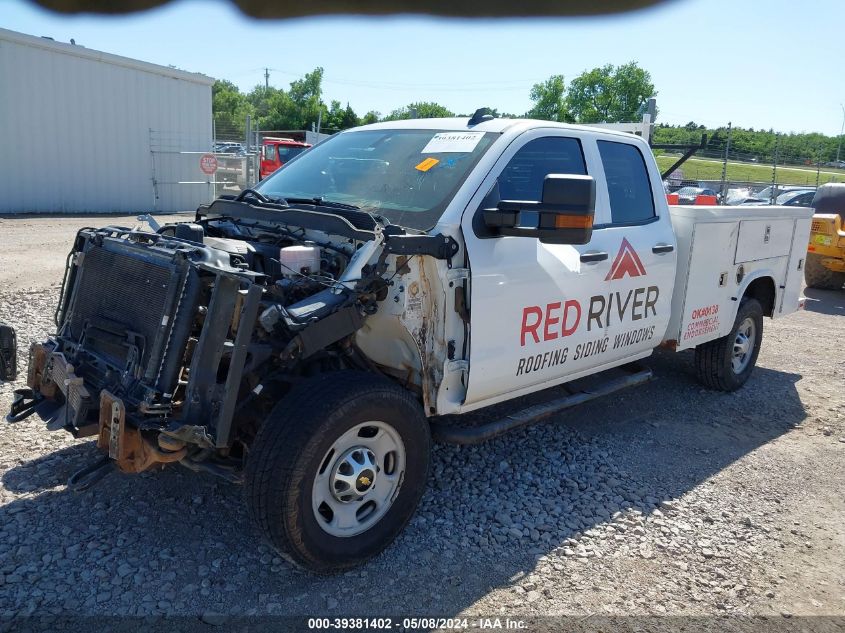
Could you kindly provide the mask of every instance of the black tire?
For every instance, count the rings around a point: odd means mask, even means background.
[[[251,515],[264,535],[282,556],[297,566],[320,573],[336,572],[358,565],[379,553],[391,543],[411,518],[425,489],[429,469],[431,440],[428,423],[418,402],[410,393],[384,378],[362,372],[345,371],[327,374],[308,380],[297,387],[274,407],[254,440],[247,462],[245,476],[246,501]],[[360,424],[373,421],[389,425],[401,437],[405,451],[404,476],[399,472],[399,485],[385,514],[364,532],[356,535],[339,537],[328,533],[319,523],[311,501],[317,473],[326,471],[326,455],[342,435]]]
[[[710,389],[729,392],[740,388],[748,379],[756,363],[762,341],[763,327],[763,311],[760,303],[754,298],[745,298],[741,301],[733,327],[728,335],[701,345],[695,348],[695,362],[699,381]],[[734,346],[740,327],[750,318],[754,325],[753,345],[742,369],[737,373],[732,363],[734,355]]]
[[[824,267],[821,262],[822,256],[808,252],[805,262],[804,276],[807,286],[813,288],[831,290],[838,290],[842,288],[845,283],[845,273],[841,272],[832,271]]]

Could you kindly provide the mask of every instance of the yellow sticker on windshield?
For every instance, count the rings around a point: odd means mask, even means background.
[[[419,171],[426,172],[440,162],[439,160],[431,157],[424,160],[414,167]]]

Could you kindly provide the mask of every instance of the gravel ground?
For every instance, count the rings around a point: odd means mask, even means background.
[[[845,469],[845,363],[842,352],[845,294],[808,290],[808,310],[774,322],[768,320],[757,369],[746,387],[732,395],[704,391],[695,381],[691,354],[659,353],[647,361],[657,378],[648,385],[565,412],[550,422],[511,433],[479,447],[435,446],[428,490],[418,513],[396,543],[370,564],[339,576],[318,577],[291,569],[263,542],[246,517],[239,487],[176,467],[136,476],[112,475],[86,493],[70,493],[64,486],[69,474],[99,457],[91,441],[46,431],[35,418],[8,426],[0,441],[0,614],[71,614],[184,615],[211,623],[218,615],[297,614],[313,616],[562,614],[582,617],[614,615],[762,615],[782,619],[804,615],[845,615],[845,501],[842,494]],[[48,333],[67,250],[76,227],[132,220],[78,218],[0,219],[5,248],[0,253],[0,318],[17,328],[21,350]],[[24,366],[17,384],[0,383],[0,410],[7,411],[13,389],[23,385]]]

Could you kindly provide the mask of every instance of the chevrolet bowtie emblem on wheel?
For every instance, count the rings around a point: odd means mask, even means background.
[[[365,476],[362,475],[359,479],[359,484],[361,487],[365,487],[370,485],[371,481],[369,477]]]
[[[645,268],[636,252],[626,238],[623,238],[619,251],[605,280],[606,281],[624,278],[626,274],[631,277],[641,276],[646,274]]]

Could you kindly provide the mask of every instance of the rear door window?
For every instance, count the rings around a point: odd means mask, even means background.
[[[634,224],[647,222],[655,217],[654,199],[644,158],[637,147],[631,144],[599,140],[597,143],[604,169],[610,201],[612,224]]]

